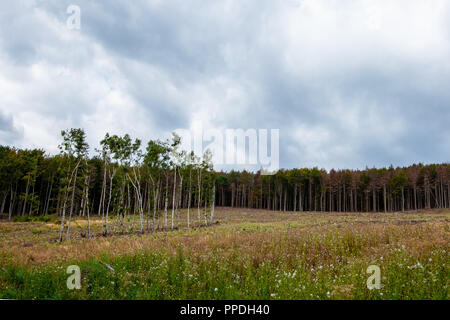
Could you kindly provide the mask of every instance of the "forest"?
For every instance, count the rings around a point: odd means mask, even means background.
[[[116,230],[125,232],[129,215],[137,217],[139,222],[138,231],[142,233],[178,229],[182,213],[189,226],[206,226],[214,223],[214,206],[264,209],[282,211],[361,212],[390,212],[438,208],[450,208],[450,164],[414,164],[408,167],[368,168],[361,170],[327,170],[316,168],[281,170],[272,175],[243,171],[217,172],[213,170],[212,155],[208,150],[200,157],[180,150],[180,137],[174,134],[171,140],[150,140],[144,147],[141,140],[132,138],[127,134],[120,136],[106,134],[94,156],[91,155],[84,130],[72,128],[61,132],[60,154],[50,156],[40,149],[20,149],[0,145],[0,212],[3,218],[12,221],[27,221],[54,215],[61,219],[59,241],[69,239],[72,217],[85,217],[89,220],[92,215],[102,218],[102,232],[105,236]],[[86,237],[92,236],[89,224]]]

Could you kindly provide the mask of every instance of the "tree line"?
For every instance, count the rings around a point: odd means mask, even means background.
[[[280,170],[272,175],[243,171],[219,172],[213,171],[212,154],[207,150],[201,157],[180,149],[180,137],[174,133],[170,140],[150,140],[144,147],[139,139],[133,139],[127,134],[120,136],[106,134],[94,156],[90,156],[89,147],[84,129],[69,129],[61,132],[60,154],[51,156],[40,149],[20,149],[0,145],[0,213],[10,220],[40,216],[57,215],[61,219],[59,241],[70,238],[71,222],[74,216],[87,217],[88,224],[86,236],[91,237],[91,215],[101,216],[102,222],[102,234],[125,233],[131,230],[143,233],[179,228],[182,220],[186,222],[187,227],[211,225],[214,221],[214,205],[245,208],[255,208],[281,211],[376,212],[399,211],[438,208],[450,208],[450,164],[414,165],[407,167],[355,170],[329,170],[311,168]],[[130,217],[137,218],[138,225],[130,224]]]

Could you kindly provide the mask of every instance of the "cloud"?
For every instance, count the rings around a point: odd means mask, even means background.
[[[280,128],[280,161],[282,167],[316,166],[326,168],[362,168],[366,166],[407,165],[413,162],[446,162],[450,157],[450,130],[447,123],[450,116],[448,84],[450,80],[450,45],[449,28],[450,4],[446,1],[325,1],[320,0],[252,1],[148,1],[118,2],[78,1],[81,11],[81,30],[69,30],[66,26],[68,1],[22,1],[1,3],[0,38],[0,111],[2,128],[17,128],[1,138],[3,143],[27,147],[43,147],[55,153],[61,128],[84,127],[94,148],[106,132],[129,133],[145,140],[167,136],[175,129],[216,128]]]
[[[9,145],[20,139],[23,133],[20,129],[16,127],[11,116],[9,116],[0,112],[0,143],[4,144]]]

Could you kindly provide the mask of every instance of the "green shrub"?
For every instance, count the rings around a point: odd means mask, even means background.
[[[13,222],[30,222],[31,220],[32,219],[28,216],[16,216],[13,218]]]
[[[27,216],[15,216],[13,219],[14,222],[45,222],[45,223],[57,221],[58,219],[59,218],[55,215],[49,215],[31,216],[25,215]]]

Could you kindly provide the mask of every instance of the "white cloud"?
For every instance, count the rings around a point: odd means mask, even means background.
[[[189,1],[135,1],[131,3],[111,3],[79,1],[82,13],[81,31],[67,30],[65,21],[67,17],[65,4],[57,1],[20,1],[1,4],[2,18],[0,30],[0,114],[5,125],[0,142],[25,147],[44,147],[51,152],[56,152],[60,130],[71,127],[85,127],[91,144],[94,148],[106,132],[121,134],[126,132],[143,139],[166,137],[176,128],[280,128],[280,166],[358,167],[408,163],[416,161],[446,161],[450,155],[442,146],[450,137],[448,125],[450,95],[446,84],[450,81],[450,41],[449,22],[450,4],[446,0],[354,1],[323,0],[247,1],[228,0],[219,2]]]

